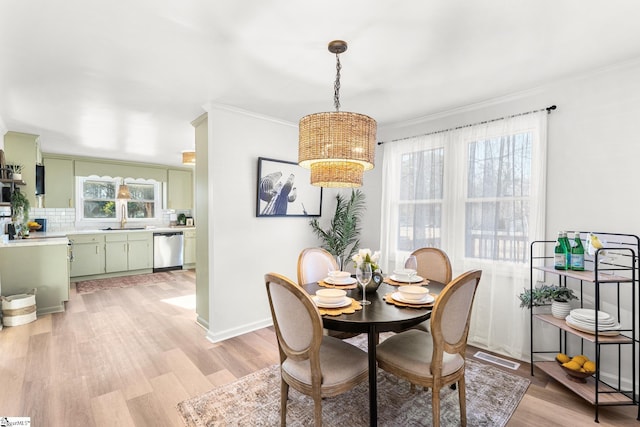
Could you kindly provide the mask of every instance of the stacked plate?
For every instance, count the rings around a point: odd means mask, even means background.
[[[356,283],[356,279],[351,277],[346,276],[348,277],[327,277],[324,279],[324,283],[325,282],[332,285],[351,285],[355,283]]]
[[[583,332],[594,334],[596,333],[595,322],[596,324],[596,312],[592,309],[573,309],[565,319],[568,326]],[[598,334],[605,336],[615,336],[619,335],[621,327],[619,323],[609,314],[602,311],[597,311],[598,330]]]

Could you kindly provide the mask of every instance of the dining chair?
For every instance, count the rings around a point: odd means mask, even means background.
[[[286,426],[286,416],[288,392],[290,386],[302,393],[311,396],[314,402],[314,418],[316,427],[322,426],[322,398],[335,396],[344,393],[368,378],[368,362],[367,353],[356,347],[337,338],[323,335],[322,320],[317,308],[307,293],[293,282],[280,274],[271,273],[264,275],[269,302],[278,343],[281,371],[281,425]]]
[[[457,384],[459,400],[461,425],[466,426],[465,354],[470,321],[470,315],[475,294],[482,274],[482,270],[472,270],[459,276],[448,284],[438,296],[431,315],[431,333],[413,329],[394,335],[378,345],[376,358],[380,368],[408,381],[432,390],[432,425],[436,427],[440,426],[440,389],[448,385]]]
[[[430,279],[441,283],[448,284],[452,279],[452,267],[448,256],[443,250],[433,247],[425,247],[414,250],[411,254],[416,257],[417,263],[417,274],[427,279]]]
[[[433,247],[424,247],[415,250],[410,254],[416,257],[417,263],[417,274],[426,279],[430,279],[447,285],[452,279],[452,267],[448,255],[441,249]],[[412,328],[430,332],[430,321],[428,320]]]
[[[326,278],[330,270],[339,270],[339,267],[333,255],[323,248],[315,247],[302,250],[298,258],[297,270],[298,284],[301,285],[318,281]]]

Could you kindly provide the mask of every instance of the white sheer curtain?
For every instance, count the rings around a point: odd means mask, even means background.
[[[436,246],[446,251],[451,259],[455,276],[470,269],[482,269],[483,274],[474,304],[469,340],[471,344],[521,359],[528,358],[528,312],[519,307],[517,296],[529,283],[529,241],[544,238],[545,218],[546,146],[546,110],[449,131],[391,142],[384,145],[381,242],[382,264],[388,272],[400,264],[408,253],[419,247]]]

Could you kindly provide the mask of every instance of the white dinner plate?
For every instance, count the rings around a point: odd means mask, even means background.
[[[566,320],[567,325],[573,328],[583,332],[596,335],[593,328],[588,328],[572,322],[570,317],[568,316]],[[599,331],[597,335],[608,336],[616,336],[621,333],[615,330],[613,331]],[[618,325],[617,328],[609,328],[612,329],[620,329],[620,325]]]
[[[570,313],[573,318],[586,321],[590,321],[595,322],[595,310],[591,309],[573,309]],[[602,311],[598,311],[598,320],[603,321],[614,319],[611,315],[607,313]]]
[[[392,294],[392,298],[397,301],[404,303],[418,305],[427,304],[431,303],[435,301],[435,297],[430,294],[428,294],[423,298],[420,300],[410,300],[403,298],[400,292],[395,292]]]
[[[406,283],[418,283],[423,281],[425,279],[420,276],[415,276],[411,279],[403,277],[400,277],[396,275],[391,275],[390,278],[395,281],[397,282]]]
[[[351,285],[355,283],[356,283],[356,279],[352,277],[349,277],[345,279],[341,280],[336,280],[330,277],[326,277],[328,278],[323,279],[324,282],[330,284],[338,286],[343,285]]]
[[[353,300],[349,297],[344,296],[343,300],[337,303],[329,304],[320,302],[317,296],[312,296],[312,298],[314,302],[318,307],[323,308],[339,308],[347,306],[351,304]]]
[[[570,313],[565,320],[568,320],[572,323],[586,328],[590,328],[591,330],[595,330],[595,321],[584,321],[578,318],[573,317]],[[619,328],[619,323],[613,319],[605,321],[602,320],[598,322],[598,326],[600,330],[605,329],[614,329]]]

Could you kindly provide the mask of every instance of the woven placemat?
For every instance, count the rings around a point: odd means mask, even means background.
[[[336,285],[328,283],[324,281],[321,280],[318,282],[319,286],[328,288],[347,289],[356,289],[358,286],[357,282],[353,284],[347,285]]]
[[[352,302],[348,306],[337,308],[325,308],[317,307],[321,315],[337,316],[343,314],[351,314],[357,311],[362,310],[362,306],[360,302],[350,298]]]
[[[419,308],[430,308],[434,306],[435,301],[430,303],[424,304],[410,304],[401,302],[396,300],[392,298],[392,293],[389,293],[384,296],[384,298],[387,303],[395,305],[400,307]]]
[[[393,280],[389,277],[388,277],[384,279],[384,283],[386,283],[394,286],[398,286],[413,285],[420,286],[427,285],[430,281],[427,279],[422,280],[424,281],[412,283],[400,282]]]

